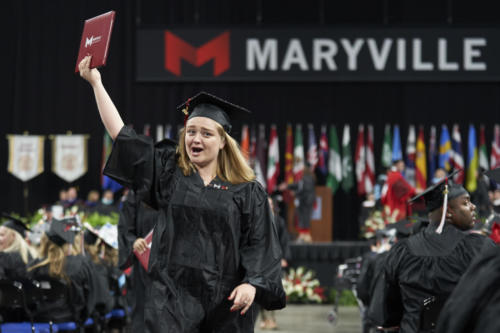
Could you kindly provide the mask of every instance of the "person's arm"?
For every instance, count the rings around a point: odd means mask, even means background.
[[[80,76],[90,83],[93,89],[98,109],[103,123],[108,133],[111,137],[114,140],[124,125],[124,124],[113,102],[109,96],[102,83],[100,73],[96,68],[90,69],[91,56],[87,56],[80,62],[79,67]]]

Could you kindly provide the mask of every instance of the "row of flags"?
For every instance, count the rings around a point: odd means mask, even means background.
[[[341,187],[346,193],[356,186],[357,194],[361,196],[374,191],[376,170],[388,169],[394,161],[404,160],[406,164],[405,177],[410,184],[419,189],[425,189],[431,182],[436,168],[442,168],[449,172],[453,169],[460,169],[468,171],[456,174],[454,181],[465,185],[468,190],[474,192],[477,186],[477,174],[480,168],[485,170],[500,167],[500,125],[494,125],[494,135],[489,158],[485,138],[485,128],[481,124],[478,137],[474,124],[469,125],[467,136],[467,145],[464,146],[459,126],[454,124],[450,135],[447,125],[442,125],[438,134],[438,126],[431,126],[426,140],[424,128],[409,124],[405,150],[403,147],[399,125],[385,125],[379,169],[377,169],[374,148],[375,137],[373,125],[359,124],[358,128],[354,152],[351,149],[351,130],[349,125],[343,125],[342,136],[338,136],[336,126],[322,125],[318,141],[316,136],[314,126],[309,123],[305,129],[301,124],[286,126],[284,161],[280,161],[279,140],[280,136],[276,125],[271,125],[267,137],[265,124],[261,124],[250,128],[247,124],[242,127],[240,144],[242,152],[253,168],[258,181],[271,193],[277,189],[281,168],[284,170],[283,178],[286,183],[298,182],[302,177],[306,163],[318,174],[323,175],[326,184],[334,193]],[[169,124],[156,126],[156,141],[166,138],[175,139],[173,127]],[[103,163],[111,148],[111,141],[105,138],[105,149],[103,149]],[[152,137],[150,125],[145,125],[143,133]]]

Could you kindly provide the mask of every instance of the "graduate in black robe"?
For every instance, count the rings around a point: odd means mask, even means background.
[[[413,236],[396,243],[388,253],[384,263],[384,268],[376,278],[376,285],[367,316],[377,325],[385,327],[399,327],[401,332],[424,332],[428,323],[421,319],[424,314],[424,301],[434,300],[441,302],[447,299],[468,267],[485,243],[493,246],[491,240],[481,235],[469,232],[475,221],[475,207],[470,201],[470,196],[462,186],[453,184],[447,185],[447,178],[423,192],[423,196],[429,213],[430,224],[427,228]],[[444,207],[444,194],[448,191],[449,204]]]
[[[25,240],[26,234],[29,230],[23,222],[16,218],[5,214],[1,214],[8,219],[0,226],[0,278],[13,280],[26,278],[26,265],[36,257],[36,251],[28,245]]]
[[[158,211],[152,209],[138,199],[133,191],[129,191],[123,204],[118,225],[119,257],[119,268],[124,270],[132,266],[131,279],[131,287],[127,290],[128,294],[129,305],[132,309],[132,332],[138,331],[144,327],[144,313],[145,291],[147,287],[151,282],[148,273],[134,254],[134,244],[142,243],[142,247],[147,246],[144,239],[153,228],[158,218]]]
[[[448,300],[445,305],[440,315],[436,331],[440,333],[462,333],[500,332],[500,321],[498,317],[500,313],[500,247],[496,246],[494,247],[486,246],[470,266],[463,276]],[[486,175],[496,182],[500,184],[500,168],[488,171]]]
[[[156,147],[151,138],[136,134],[132,129],[125,126],[102,84],[99,72],[95,69],[89,70],[90,57],[86,57],[79,65],[80,74],[93,88],[101,118],[110,136],[115,140],[112,152],[105,168],[105,174],[134,190],[141,199],[154,208],[160,210],[153,236],[149,267],[152,282],[147,291],[145,306],[146,332],[253,332],[256,314],[253,305],[254,300],[266,309],[279,309],[285,306],[286,298],[281,281],[281,251],[266,192],[256,181],[253,173],[245,161],[234,139],[229,136],[232,126],[230,121],[247,110],[205,93],[199,94],[180,107],[186,115],[186,124],[180,135],[180,145],[168,140]]]

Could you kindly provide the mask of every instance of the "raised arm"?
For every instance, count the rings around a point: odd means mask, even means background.
[[[87,56],[80,62],[79,67],[80,76],[90,83],[94,92],[97,105],[101,119],[108,133],[114,141],[124,124],[113,102],[109,96],[102,83],[100,73],[96,68],[90,69],[91,56]]]

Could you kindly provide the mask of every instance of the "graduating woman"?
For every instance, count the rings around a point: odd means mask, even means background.
[[[146,331],[153,332],[253,332],[255,317],[254,300],[266,309],[277,309],[285,307],[285,295],[281,282],[281,254],[279,242],[265,191],[254,179],[254,174],[243,157],[234,139],[230,136],[231,120],[249,111],[207,93],[200,93],[181,106],[186,115],[186,123],[180,134],[179,145],[167,140],[155,147],[151,138],[138,135],[130,128],[126,127],[102,84],[99,72],[95,69],[89,69],[90,57],[86,57],[79,65],[80,75],[92,85],[101,118],[108,132],[115,142],[105,169],[107,175],[132,189],[144,202],[160,211],[153,237],[149,267],[152,282],[147,291],[144,315]]]
[[[3,214],[9,219],[0,226],[0,278],[15,279],[26,277],[26,265],[38,256],[35,250],[29,246],[25,240],[27,228],[23,222],[13,217]]]

